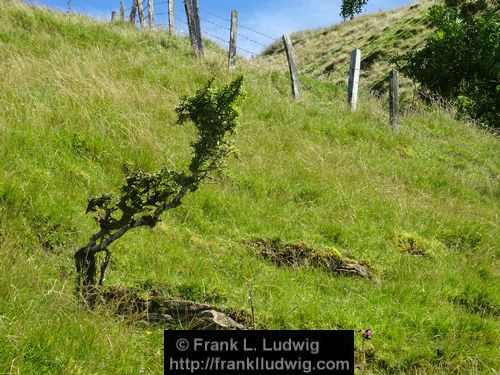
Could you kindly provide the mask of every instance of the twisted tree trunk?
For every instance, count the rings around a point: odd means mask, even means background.
[[[132,229],[141,226],[155,227],[164,211],[178,207],[187,193],[196,191],[199,185],[208,177],[210,172],[217,171],[222,167],[221,161],[232,151],[230,143],[225,136],[233,134],[237,123],[238,111],[234,104],[242,95],[241,91],[243,80],[242,75],[225,87],[217,90],[210,90],[213,79],[193,97],[185,97],[177,109],[179,126],[190,120],[197,127],[199,134],[197,141],[191,144],[194,150],[188,173],[176,172],[165,168],[156,173],[136,172],[126,176],[126,182],[122,186],[120,195],[105,194],[89,199],[86,213],[93,212],[95,220],[99,223],[100,231],[91,236],[88,243],[74,254],[75,265],[77,273],[77,293],[90,305],[94,304],[98,288],[103,285],[106,271],[110,261],[111,254],[109,246]],[[97,254],[105,251],[106,255],[100,266],[100,275],[97,281],[98,263]]]

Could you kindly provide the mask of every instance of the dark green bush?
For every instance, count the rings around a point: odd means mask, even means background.
[[[411,51],[398,59],[399,68],[407,75],[421,84],[424,89],[454,102],[461,113],[469,116],[482,123],[496,128],[500,127],[500,6],[485,0],[446,0],[429,9],[429,21],[436,29],[435,34],[427,40],[425,47],[418,51]]]

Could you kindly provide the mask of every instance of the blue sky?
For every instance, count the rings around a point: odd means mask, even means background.
[[[339,14],[341,0],[269,0],[265,1],[247,0],[199,0],[202,23],[202,30],[206,33],[205,37],[213,39],[223,45],[229,38],[229,21],[231,10],[236,9],[239,14],[239,36],[238,40],[239,54],[245,55],[256,54],[266,45],[283,34],[301,30],[328,26],[341,21]],[[95,18],[103,20],[109,20],[112,10],[119,10],[119,0],[72,0],[72,11],[85,13]],[[370,0],[365,11],[372,12],[392,9],[414,2],[410,0]],[[176,28],[180,34],[187,32],[183,0],[175,0]],[[166,26],[168,19],[167,13],[168,9],[167,0],[155,0],[156,23],[160,26]],[[34,0],[29,2],[50,7],[63,11],[68,9],[67,0]],[[125,8],[129,8],[133,0],[124,0]],[[131,12],[127,9],[126,16]]]

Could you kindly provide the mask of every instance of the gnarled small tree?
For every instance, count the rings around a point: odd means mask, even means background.
[[[88,243],[74,254],[77,276],[77,292],[82,294],[87,302],[92,302],[97,287],[102,286],[111,255],[110,245],[134,228],[142,226],[154,227],[161,219],[162,212],[179,206],[187,192],[194,192],[211,173],[218,171],[223,167],[226,157],[233,151],[232,142],[227,137],[234,133],[239,115],[237,104],[242,95],[243,76],[240,76],[226,86],[219,89],[213,88],[213,78],[192,97],[185,97],[176,111],[178,115],[178,124],[181,125],[191,121],[198,131],[198,138],[192,143],[193,153],[188,171],[177,172],[169,169],[163,169],[156,173],[137,172],[126,176],[126,183],[121,187],[119,195],[106,194],[89,200],[86,213],[92,212],[100,228],[98,232],[92,235]],[[102,252],[106,253],[103,261],[98,264],[97,255]]]

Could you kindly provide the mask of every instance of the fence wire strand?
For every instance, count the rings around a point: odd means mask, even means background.
[[[244,25],[238,23],[238,27],[265,37],[273,41],[279,38],[275,37],[266,34],[254,29]],[[231,20],[221,16],[215,13],[203,8],[200,8],[200,10],[214,17],[227,22],[231,22]]]
[[[231,23],[230,19],[226,18],[204,8],[200,8],[201,12],[205,13],[205,17],[200,17],[200,19],[203,23],[207,23],[225,31],[230,31],[231,29],[226,25]],[[242,56],[241,57],[244,61],[253,67],[260,70],[264,70],[262,66],[254,61],[253,57],[260,55],[259,51],[237,46],[237,51],[250,56],[250,58]],[[223,44],[223,48],[227,50],[230,42],[224,38],[210,31],[202,30],[202,34],[212,40]],[[268,45],[245,33],[238,32],[237,37],[264,48],[268,47]],[[243,29],[255,34],[266,38],[272,41],[279,39],[278,37],[274,37],[266,34],[244,25],[238,24],[238,28]],[[274,68],[285,69],[289,68],[286,62],[275,61],[265,64]],[[176,15],[174,15],[174,19],[189,28],[188,22]],[[142,0],[143,8],[145,12],[148,10],[147,0]],[[155,16],[164,16],[169,15],[169,12],[160,12],[155,14]],[[157,23],[155,27],[169,27],[169,25],[165,23]],[[180,28],[177,31],[184,35],[188,35],[187,31]],[[156,6],[170,3],[167,1],[162,1],[155,3]],[[136,16],[135,24],[140,25],[140,18]],[[214,18],[225,22],[224,24],[214,21]],[[132,6],[123,10],[126,12],[132,10]],[[149,15],[144,18],[145,22],[150,19]]]

